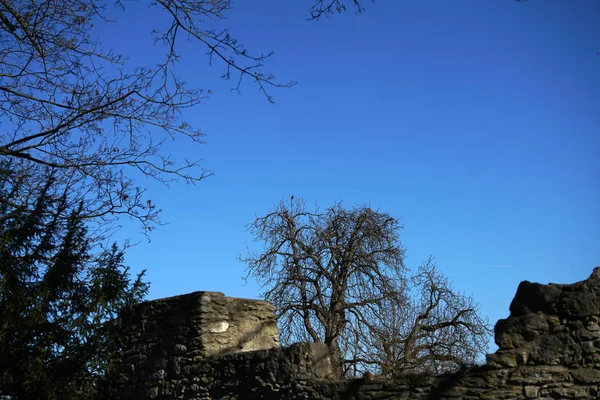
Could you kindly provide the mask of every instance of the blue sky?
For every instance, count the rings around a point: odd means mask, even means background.
[[[296,87],[270,91],[277,103],[271,106],[249,81],[239,95],[229,90],[233,84],[219,79],[222,68],[207,65],[205,50],[192,43],[182,43],[182,58],[177,70],[190,84],[212,90],[213,96],[185,115],[206,133],[207,145],[190,147],[184,139],[167,144],[175,157],[201,157],[215,175],[194,187],[180,183],[166,187],[142,180],[151,198],[162,208],[165,225],[152,234],[150,243],[137,233],[139,226],[127,223],[115,239],[130,237],[141,242],[127,252],[127,261],[135,272],[146,267],[151,284],[150,299],[203,290],[218,290],[230,296],[257,298],[260,291],[252,280],[244,285],[245,266],[235,259],[253,242],[244,226],[283,198],[293,195],[325,208],[340,199],[349,207],[366,203],[403,219],[407,266],[415,268],[431,254],[457,289],[474,297],[492,322],[507,316],[509,305],[520,280],[567,283],[585,279],[600,262],[600,54],[600,2],[593,0],[533,0],[522,4],[512,0],[378,1],[357,17],[352,11],[316,22],[307,21],[310,0],[237,1],[224,24],[252,51],[276,51],[267,68],[282,81],[299,81]],[[150,41],[149,25],[162,22],[138,2],[125,3],[137,15],[123,13],[123,22],[104,32],[105,42],[131,55],[134,61],[149,59],[162,50]]]

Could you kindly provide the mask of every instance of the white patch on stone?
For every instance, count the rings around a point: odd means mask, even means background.
[[[222,321],[211,324],[208,330],[213,333],[222,333],[226,331],[229,327],[229,323],[226,321]]]

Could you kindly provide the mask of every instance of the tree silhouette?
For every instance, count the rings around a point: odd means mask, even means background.
[[[116,338],[117,316],[122,307],[141,301],[149,287],[142,279],[143,273],[132,280],[124,263],[124,253],[115,245],[95,254],[81,215],[82,207],[69,208],[65,196],[57,192],[52,174],[47,174],[32,200],[33,208],[6,206],[0,201],[0,395],[8,395],[12,399],[84,399],[109,397],[103,390],[111,359],[120,348]],[[9,198],[20,190],[21,176],[11,171],[6,163],[0,163],[0,199]]]
[[[308,211],[303,200],[292,197],[288,202],[282,202],[266,215],[255,220],[248,228],[256,240],[263,243],[261,251],[250,251],[240,259],[248,265],[248,276],[254,276],[264,291],[264,297],[276,306],[282,341],[287,344],[297,341],[323,342],[328,346],[331,357],[340,375],[355,375],[368,370],[392,376],[402,370],[424,370],[439,372],[453,369],[467,362],[473,362],[485,351],[490,332],[486,321],[477,314],[478,307],[471,298],[455,293],[430,259],[411,277],[404,265],[404,250],[400,241],[401,222],[390,215],[365,206],[348,209],[337,203],[323,211]]]

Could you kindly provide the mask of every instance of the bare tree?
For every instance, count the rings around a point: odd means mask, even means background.
[[[354,357],[351,361],[362,370],[370,368],[385,376],[393,376],[403,372],[427,372],[437,374],[456,370],[466,365],[476,364],[486,352],[491,334],[490,322],[479,314],[479,306],[471,297],[460,294],[453,289],[447,279],[439,270],[431,257],[427,262],[423,263],[409,280],[407,288],[409,300],[401,304],[393,300],[380,303],[380,308],[376,313],[382,318],[374,318],[368,332],[362,336],[359,345],[352,348]]]
[[[257,218],[248,228],[256,240],[265,243],[260,251],[248,251],[248,255],[240,259],[248,265],[248,277],[253,275],[264,290],[264,297],[276,306],[282,343],[289,344],[298,341],[322,342],[328,346],[332,360],[339,370],[340,375],[355,375],[368,371],[390,376],[402,371],[428,371],[439,373],[476,360],[486,350],[490,332],[486,321],[478,315],[478,307],[471,298],[455,293],[430,259],[410,278],[404,264],[404,250],[400,241],[400,222],[388,214],[364,206],[346,210],[340,202],[322,211],[307,211],[304,201],[292,198],[287,202],[282,202],[264,217]]]
[[[189,86],[173,70],[179,58],[178,43],[182,40],[192,40],[206,53],[208,63],[222,65],[222,78],[233,81],[233,90],[239,91],[245,80],[255,83],[269,101],[273,102],[268,88],[293,86],[294,82],[278,82],[263,66],[272,53],[251,53],[227,30],[213,29],[215,21],[223,20],[232,6],[231,0],[149,0],[149,6],[162,13],[167,23],[163,29],[153,29],[154,42],[163,45],[162,59],[156,66],[138,65],[121,54],[103,47],[101,38],[92,36],[94,24],[110,24],[106,11],[107,3],[100,0],[0,0],[0,158],[14,160],[10,168],[20,168],[33,176],[33,186],[49,168],[59,172],[56,184],[69,188],[74,203],[84,200],[84,217],[108,222],[123,214],[138,220],[147,232],[158,220],[158,210],[134,180],[134,176],[146,176],[166,183],[178,178],[193,184],[212,174],[201,166],[200,160],[173,159],[164,149],[164,141],[179,138],[202,144],[203,132],[182,118],[182,110],[198,105],[210,93]],[[316,0],[312,11],[320,15],[331,12],[333,6]],[[125,16],[127,2],[115,0]],[[27,199],[11,199],[21,205]]]
[[[257,240],[264,241],[264,248],[259,252],[249,252],[248,256],[242,259],[248,266],[249,275],[254,275],[265,290],[265,298],[276,306],[282,340],[288,342],[303,340],[326,343],[333,361],[338,364],[342,373],[340,342],[350,320],[355,325],[369,322],[366,317],[384,300],[401,297],[398,291],[402,281],[404,252],[399,239],[400,225],[398,219],[363,206],[348,210],[338,203],[322,212],[310,212],[305,209],[305,201],[292,199],[288,202],[282,202],[270,213],[251,224],[249,228]]]
[[[212,173],[200,167],[199,160],[174,160],[164,152],[163,142],[179,136],[197,144],[202,142],[203,132],[184,121],[180,112],[184,109],[195,106],[208,95],[202,90],[189,87],[172,69],[178,59],[177,44],[180,39],[193,39],[207,51],[208,59],[223,66],[222,78],[235,80],[234,89],[238,91],[244,79],[251,79],[272,102],[268,87],[290,87],[293,83],[277,83],[273,75],[264,72],[263,63],[271,54],[251,54],[226,30],[215,31],[201,21],[223,19],[231,4],[229,0],[156,0],[149,2],[170,22],[164,30],[154,30],[154,40],[164,45],[164,57],[157,66],[136,65],[122,55],[103,48],[99,38],[91,36],[93,25],[111,23],[106,17],[104,2],[93,0],[0,0],[0,116],[2,123],[0,134],[0,157],[18,160],[11,167],[20,167],[25,171],[41,171],[40,166],[62,171],[60,183],[85,202],[85,216],[89,218],[112,219],[117,215],[124,214],[139,220],[145,229],[150,229],[157,220],[157,210],[151,201],[143,198],[143,189],[136,185],[131,177],[137,173],[165,182],[179,177],[189,183],[200,181]],[[116,1],[126,13],[124,2]]]

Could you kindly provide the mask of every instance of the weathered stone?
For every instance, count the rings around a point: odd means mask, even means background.
[[[176,344],[174,347],[174,354],[177,355],[181,355],[186,353],[187,351],[187,346],[186,346],[182,344]]]
[[[172,376],[178,376],[181,372],[180,359],[178,358],[173,358],[171,359],[170,359],[168,364],[167,367],[167,374],[171,375]]]
[[[571,371],[570,373],[576,383],[583,384],[596,384],[600,383],[600,370],[594,369],[587,369],[589,368],[583,369],[576,369]]]
[[[152,366],[153,369],[162,369],[166,368],[168,362],[169,361],[165,358],[160,357],[155,359]]]
[[[516,355],[512,352],[504,351],[500,350],[493,354],[487,354],[487,365],[492,368],[512,368],[517,367]]]
[[[552,284],[546,285],[525,281],[520,284],[510,307],[511,317],[519,316],[529,312],[535,313],[538,312],[549,315],[557,315],[561,317],[566,317],[574,319],[595,315],[600,315],[600,267],[597,267],[587,280],[568,285],[562,284]]]
[[[161,380],[165,378],[165,374],[166,375],[164,370],[158,370],[152,374],[151,379],[156,380]]]
[[[569,381],[569,371],[566,367],[558,366],[534,366],[536,367],[520,368],[513,371],[507,381],[510,384],[515,384],[536,385],[538,386],[559,381]]]
[[[521,387],[513,386],[513,387],[493,389],[480,394],[480,400],[507,400],[518,399],[522,398],[522,391]]]
[[[538,398],[539,388],[535,386],[525,386],[523,392],[524,396],[528,399]]]
[[[539,312],[536,313],[528,312],[521,315],[507,319],[499,320],[496,325],[495,330],[495,339],[497,345],[502,349],[506,349],[515,348],[520,346],[527,342],[549,333],[550,327],[547,316]]]
[[[207,330],[212,333],[221,333],[226,332],[229,327],[229,323],[226,321],[220,321],[207,325]]]
[[[154,398],[156,398],[158,395],[158,388],[156,387],[151,387],[153,388],[148,388],[145,392],[146,396],[151,399]]]
[[[279,348],[273,306],[268,302],[229,298],[218,292],[199,292],[141,304],[123,315],[124,341],[127,345],[120,370],[127,382],[121,391],[124,399],[257,399],[262,398],[327,400],[331,399],[464,400],[586,399],[597,398],[600,379],[600,270],[596,269],[588,280],[569,285],[521,283],[510,308],[510,317],[497,322],[495,332],[499,350],[487,356],[487,365],[440,376],[407,374],[388,379],[367,375],[359,379],[332,380],[333,370],[327,347],[323,344],[298,343],[287,348]]]

